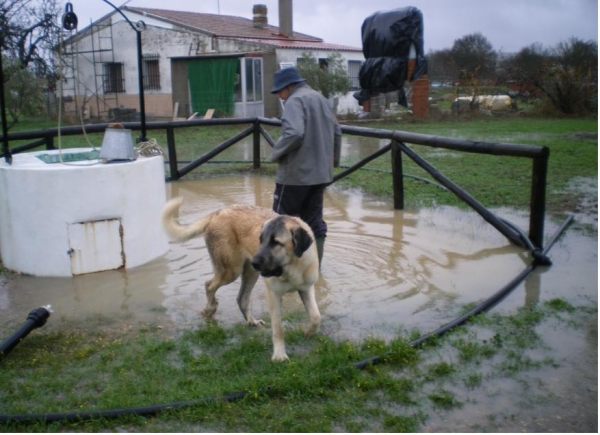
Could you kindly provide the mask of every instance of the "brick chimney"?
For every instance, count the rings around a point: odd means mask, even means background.
[[[267,10],[267,6],[263,4],[255,4],[253,7],[253,26],[256,28],[265,28],[268,24]]]
[[[279,8],[279,32],[283,35],[289,38],[293,38],[293,9],[292,0],[279,0],[278,6]]]

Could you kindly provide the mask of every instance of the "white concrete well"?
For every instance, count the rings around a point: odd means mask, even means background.
[[[46,163],[36,156],[59,154],[57,150],[14,154],[11,166],[4,161],[0,161],[0,256],[5,267],[14,271],[39,276],[70,276],[121,268],[133,268],[167,253],[168,243],[160,222],[160,214],[166,201],[164,163],[163,156],[139,157],[135,161],[127,162],[89,164],[97,161],[62,163]],[[62,154],[87,152],[91,149],[62,149]]]

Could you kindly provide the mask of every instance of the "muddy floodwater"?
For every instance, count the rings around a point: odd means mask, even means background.
[[[430,331],[452,320],[464,304],[481,301],[502,288],[531,263],[530,255],[512,244],[475,212],[442,207],[412,211],[394,211],[391,202],[373,200],[357,191],[340,190],[333,186],[326,193],[324,214],[329,227],[321,276],[316,286],[317,300],[323,317],[321,333],[337,339],[356,339],[372,336],[387,338],[412,330]],[[68,278],[44,278],[9,274],[0,278],[0,315],[3,325],[13,321],[16,328],[33,308],[50,303],[53,313],[46,327],[60,327],[60,319],[82,323],[135,327],[148,323],[159,324],[164,332],[176,334],[204,322],[200,312],[205,303],[204,282],[211,277],[211,267],[204,241],[200,238],[181,244],[171,244],[166,254],[139,268],[103,272]],[[489,428],[488,411],[496,408],[496,414],[519,416],[495,428],[502,431],[597,430],[597,321],[585,331],[569,335],[561,331],[548,331],[548,341],[556,348],[554,357],[562,366],[548,375],[552,378],[545,386],[560,404],[539,405],[539,415],[521,410],[522,397],[511,397],[518,389],[518,385],[497,396],[481,397],[463,408],[431,418],[425,430],[446,432],[470,430],[478,424]],[[598,276],[597,235],[569,229],[548,254],[554,264],[550,267],[539,267],[494,309],[507,314],[532,302],[562,298],[574,305],[597,303]],[[184,196],[179,220],[188,223],[207,213],[234,203],[249,203],[270,207],[273,188],[273,178],[249,176],[173,182],[167,185],[167,197]],[[239,281],[220,289],[217,294],[220,303],[215,319],[226,326],[244,321],[235,302]],[[254,316],[268,321],[264,284],[259,280],[252,296],[251,306]],[[525,214],[503,209],[495,212],[527,232],[528,220]],[[301,301],[295,294],[283,299],[286,312],[303,312]],[[547,219],[545,233],[548,240],[561,224]],[[582,427],[568,426],[578,419]],[[304,316],[292,316],[295,321],[304,321]],[[583,418],[577,409],[589,411]],[[596,415],[595,422],[590,419],[590,412]],[[562,423],[555,418],[562,413]]]

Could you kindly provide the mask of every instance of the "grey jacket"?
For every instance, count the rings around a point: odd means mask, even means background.
[[[327,183],[333,181],[333,167],[339,165],[341,146],[341,128],[327,100],[318,92],[314,90],[306,83],[301,83],[294,88],[285,103],[282,119],[282,135],[273,148],[270,160],[278,163],[275,181],[280,184],[289,185],[311,185]]]

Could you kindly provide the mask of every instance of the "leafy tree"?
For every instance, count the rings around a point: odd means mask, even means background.
[[[7,59],[2,63],[6,70],[11,70],[10,79],[7,83],[5,97],[6,109],[13,121],[12,125],[17,122],[21,115],[37,115],[43,110],[43,86],[44,82],[35,76],[31,70],[20,68],[15,59]],[[7,67],[3,64],[8,63]]]
[[[490,42],[480,33],[474,33],[455,40],[451,52],[452,58],[457,69],[463,76],[477,79],[490,78],[494,75],[496,66],[497,54],[494,50]]]
[[[298,62],[297,68],[299,72],[307,81],[312,88],[321,92],[325,98],[332,97],[336,95],[344,95],[350,91],[351,87],[351,82],[345,66],[344,60],[340,53],[335,52],[328,55],[327,59],[316,59],[311,52],[304,52]]]

